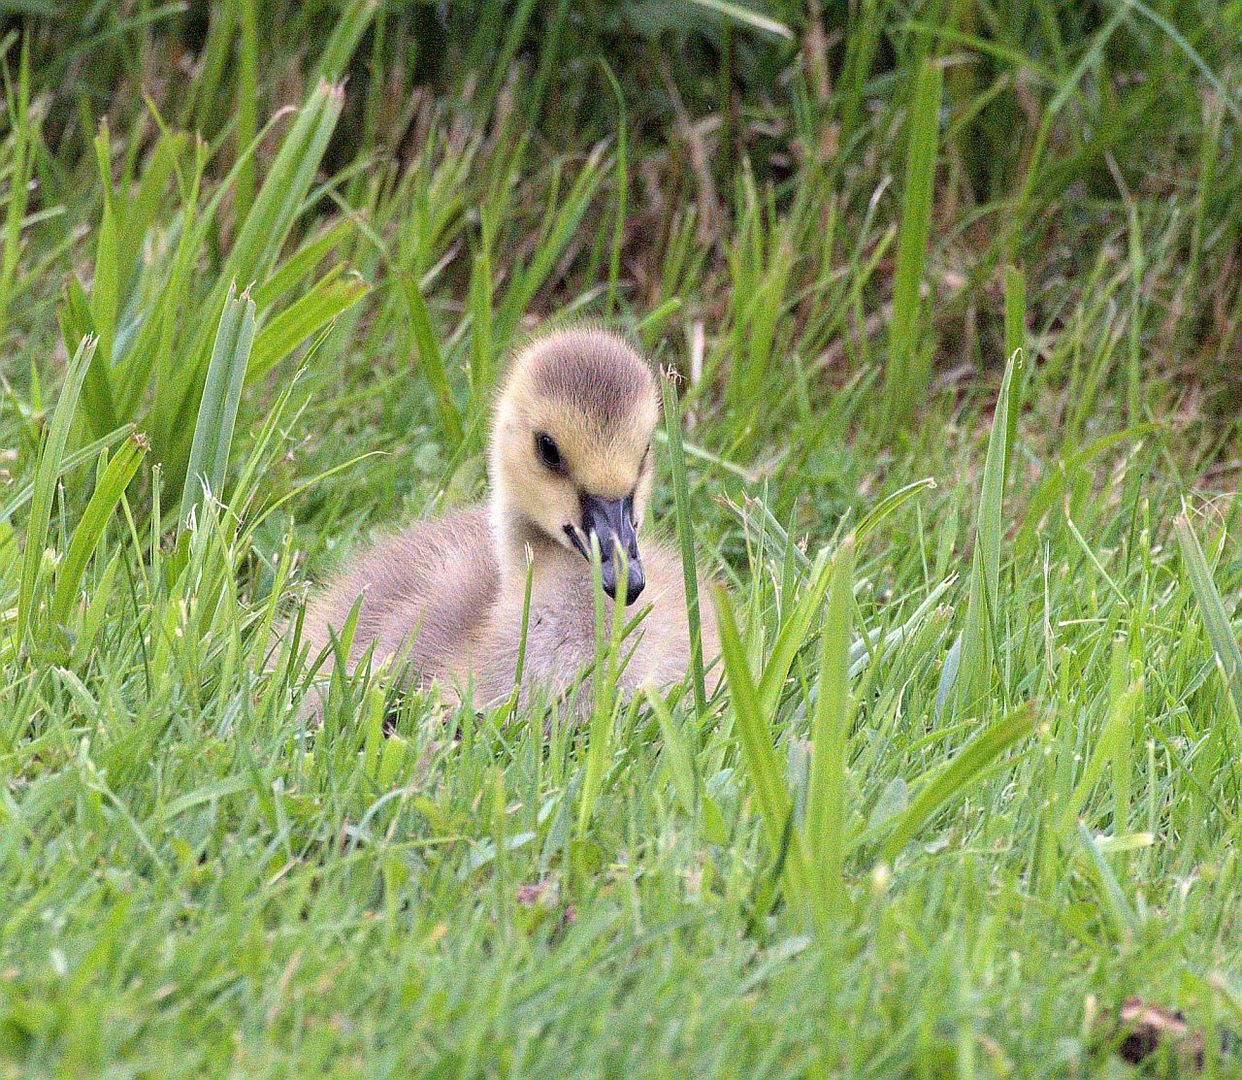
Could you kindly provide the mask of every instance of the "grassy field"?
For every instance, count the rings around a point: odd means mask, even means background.
[[[0,242],[0,1076],[205,1075],[1124,1077],[1116,1012],[1129,995],[1184,1014],[1203,1035],[1205,1075],[1242,1076],[1242,654],[1242,500],[1242,4],[1169,0],[914,0],[442,3],[28,2],[4,6]],[[512,346],[546,320],[603,318],[684,375],[677,409],[670,384],[654,516],[722,583],[726,681],[711,699],[695,683],[645,701],[603,701],[580,731],[533,714],[450,712],[421,696],[398,699],[379,671],[336,680],[322,730],[297,721],[309,669],[273,631],[297,615],[308,586],[373,530],[480,497],[490,392]],[[1143,1068],[1187,1076],[1195,1055],[1169,1039]]]

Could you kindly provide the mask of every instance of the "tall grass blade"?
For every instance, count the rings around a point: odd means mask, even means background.
[[[696,715],[702,719],[707,708],[701,625],[701,614],[693,523],[691,516],[689,490],[682,438],[683,433],[679,397],[674,375],[670,372],[662,379],[662,387],[667,444],[676,511],[676,528],[681,552],[688,628],[691,650],[691,673]]]
[[[250,212],[254,202],[257,180],[257,168],[254,153],[250,150],[254,145],[258,130],[259,91],[258,86],[259,19],[258,10],[260,0],[236,0],[239,25],[235,143],[237,148],[238,166],[234,197],[238,221],[244,221]]]
[[[1233,631],[1220,594],[1215,585],[1198,539],[1189,522],[1185,507],[1175,519],[1174,525],[1183,561],[1199,606],[1202,619],[1227,686],[1232,696],[1239,719],[1242,719],[1242,650]]]
[[[700,776],[691,736],[687,734],[674,718],[665,699],[655,690],[647,690],[646,697],[660,727],[662,742],[661,757],[678,801],[687,814],[696,814],[702,797]]]
[[[577,233],[580,224],[604,176],[601,165],[603,151],[598,146],[586,159],[561,203],[550,216],[540,244],[529,261],[514,268],[510,287],[497,307],[492,335],[493,340],[509,338],[538,292],[545,284]],[[486,245],[484,251],[487,256],[487,287],[491,288],[491,245]]]
[[[114,445],[134,433],[135,425],[126,424],[105,436],[95,440],[75,451],[64,456],[55,479],[58,480],[67,473],[88,461],[95,460],[101,451],[109,449]],[[32,499],[36,486],[36,481],[32,480],[18,489],[0,508],[0,525],[4,524],[22,507]]]
[[[746,649],[741,640],[732,608],[723,590],[718,586],[713,588],[712,594],[721,640],[722,655],[744,761],[769,844],[775,852],[787,843],[784,866],[792,901],[805,904],[807,898],[808,876],[802,839],[796,828],[791,828],[793,799],[775,750],[771,718],[762,710],[750,667]]]
[[[943,805],[960,794],[991,764],[1009,748],[1030,734],[1039,722],[1033,704],[1027,703],[973,738],[944,766],[920,788],[908,807],[897,820],[896,826],[879,850],[880,859],[890,862]]]
[[[1119,690],[1114,685],[1108,714],[1080,775],[1063,807],[1060,826],[1061,836],[1066,836],[1083,810],[1093,790],[1108,766],[1115,763],[1123,744],[1132,738],[1134,712],[1143,692],[1143,680],[1139,679],[1126,688],[1122,680],[1115,679],[1114,683],[1121,682],[1123,688]]]
[[[253,290],[252,297],[260,311],[266,310],[287,290],[292,289],[309,276],[334,248],[348,240],[356,231],[355,223],[348,218],[329,225],[303,242],[294,253],[284,260],[280,264],[263,283]]]
[[[601,58],[601,65],[612,89],[617,103],[616,202],[610,251],[606,303],[607,316],[612,317],[615,313],[618,300],[617,294],[622,251],[624,241],[629,181],[628,144],[628,127],[626,118],[625,95],[611,67]]]
[[[379,5],[379,0],[350,0],[342,12],[330,38],[324,47],[315,71],[316,80],[339,81],[345,74],[345,70],[359,43],[374,19]]]
[[[912,498],[924,491],[935,489],[937,485],[935,479],[930,476],[905,485],[880,501],[860,521],[855,531],[855,543],[859,544],[884,520]]]
[[[905,180],[893,291],[893,308],[889,334],[889,352],[886,373],[886,394],[890,404],[890,424],[894,426],[905,423],[926,391],[928,373],[920,339],[922,302],[920,294],[930,230],[933,201],[943,76],[941,66],[933,60],[926,60],[918,72],[909,111]]]
[[[1102,907],[1117,937],[1127,942],[1138,928],[1138,918],[1126,897],[1116,876],[1095,839],[1085,825],[1079,823],[1077,830],[1078,838],[1089,855],[1098,886]]]
[[[183,489],[180,515],[183,526],[191,511],[200,504],[203,494],[203,485],[217,497],[222,495],[237,414],[255,331],[255,306],[247,291],[235,297],[231,289],[219,325],[193,435],[186,482]]]
[[[90,297],[92,322],[98,338],[96,361],[107,372],[113,361],[116,323],[120,302],[120,287],[119,246],[117,212],[111,179],[111,144],[108,126],[105,120],[101,125],[95,141],[103,195],[103,211],[96,242],[96,255]]]
[[[404,273],[397,276],[409,318],[419,365],[432,390],[441,426],[453,447],[459,446],[464,436],[461,414],[453,397],[443,356],[421,289],[413,274]]]
[[[189,351],[188,370],[180,372],[157,398],[159,427],[171,440],[162,458],[170,465],[168,480],[174,487],[186,475],[182,470],[190,451],[182,432],[197,431],[188,418],[197,401],[201,384],[198,373],[213,349],[213,327],[218,327],[217,311],[223,312],[230,293],[239,283],[243,288],[264,281],[273,269],[311,186],[343,107],[343,88],[320,82],[298,114],[273,163],[225,261],[210,300],[202,306],[206,315]]]
[[[7,326],[8,314],[15,287],[23,226],[29,199],[29,185],[33,167],[36,132],[35,120],[30,111],[30,79],[29,38],[23,38],[16,94],[9,94],[8,119],[12,142],[4,220],[3,253],[0,257],[0,332]]]
[[[57,568],[55,586],[50,612],[52,623],[63,622],[75,598],[80,581],[88,563],[98,547],[106,526],[147,451],[146,441],[139,435],[133,434],[123,444],[104,470],[74,532],[67,551]]]
[[[593,701],[588,730],[586,758],[582,771],[577,828],[580,839],[585,837],[600,793],[607,766],[612,754],[618,697],[615,678],[618,667],[624,616],[624,606],[619,597],[612,607],[613,619],[609,620],[603,589],[597,537],[592,536],[592,569],[595,623],[595,658],[590,683]]]
[[[1016,355],[1026,356],[1026,289],[1025,276],[1017,268],[1009,267],[1005,270],[1004,289],[1004,348],[1007,362]],[[1013,458],[1012,449],[1016,436],[1016,428],[1019,412],[1019,408],[1007,408],[1006,445],[1011,451],[1007,453],[1006,478],[1008,476]],[[1023,373],[1020,367],[1017,377],[1020,385]]]
[[[854,541],[851,536],[842,543],[833,560],[829,593],[821,634],[819,683],[812,723],[813,756],[811,762],[805,822],[805,839],[812,889],[812,904],[818,925],[826,926],[843,916],[846,899],[843,877],[847,818],[846,795],[846,767],[849,714],[848,666],[852,631],[854,559]]]
[[[796,40],[793,31],[785,24],[745,5],[724,0],[689,0],[694,5],[716,14],[727,20],[791,41]]]
[[[239,282],[243,287],[266,278],[279,255],[318,169],[343,107],[343,87],[321,82],[311,94],[281,146],[238,236],[225,266],[223,279]]]
[[[844,61],[839,82],[839,110],[840,138],[847,145],[860,121],[866,86],[883,30],[885,21],[876,11],[879,0],[859,0],[856,17],[849,19],[844,28],[846,40]]]
[[[27,524],[25,546],[19,590],[17,634],[19,643],[24,641],[31,624],[37,603],[36,588],[44,550],[46,545],[56,484],[62,469],[68,437],[76,415],[80,392],[88,369],[96,352],[97,338],[89,337],[81,341],[69,365],[65,381],[53,413],[46,440],[39,457],[33,490],[30,516]]]
[[[992,421],[983,473],[982,489],[976,518],[975,539],[967,612],[961,647],[959,677],[959,710],[968,711],[981,707],[987,694],[991,678],[992,638],[990,632],[990,613],[995,611],[998,598],[1004,486],[1009,454],[1010,414],[1016,411],[1014,388],[1022,360],[1022,353],[1016,350],[1007,363]]]
[[[831,564],[828,551],[824,549],[820,553],[809,575],[809,581],[789,615],[782,623],[764,666],[757,689],[758,703],[765,716],[775,715],[784,685],[797,654],[810,636],[831,580]]]
[[[89,428],[97,435],[106,434],[119,426],[108,365],[101,360],[98,354],[91,364],[82,388],[82,414]],[[96,333],[89,300],[76,276],[70,275],[66,283],[59,315],[62,339],[68,354],[73,355],[83,338]]]
[[[319,282],[291,305],[273,318],[256,334],[245,381],[250,383],[260,378],[293,352],[301,343],[334,320],[368,292],[370,286],[355,277],[342,279],[332,276]]]

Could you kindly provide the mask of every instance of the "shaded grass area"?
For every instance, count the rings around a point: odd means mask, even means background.
[[[12,1074],[405,1074],[1117,1076],[1115,1011],[1128,994],[1183,1010],[1206,1035],[1208,1071],[1238,1072],[1229,1032],[1242,1029],[1238,833],[1242,702],[1239,442],[1242,16],[1235,5],[766,4],[398,5],[353,1],[298,5],[29,5],[6,38],[0,374],[0,1064]],[[636,703],[601,698],[581,731],[531,711],[478,716],[396,693],[381,671],[336,680],[322,730],[298,723],[307,667],[272,631],[296,615],[306,584],[374,529],[478,496],[490,393],[510,349],[544,321],[604,317],[686,378],[667,392],[656,521],[722,581],[723,673]],[[1175,1047],[1154,1068],[1176,1075]]]

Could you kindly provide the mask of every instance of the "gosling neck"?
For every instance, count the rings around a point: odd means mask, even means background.
[[[528,573],[528,565],[533,566],[533,574],[536,581],[552,567],[561,563],[572,564],[579,558],[549,536],[540,528],[507,503],[502,488],[495,490],[492,511],[492,526],[503,592],[524,592]]]

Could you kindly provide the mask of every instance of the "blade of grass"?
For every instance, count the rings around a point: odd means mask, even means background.
[[[701,784],[696,756],[692,748],[692,737],[674,719],[666,701],[657,691],[647,690],[646,697],[660,728],[662,740],[661,758],[669,777],[674,792],[684,811],[690,815],[696,814],[702,797]]]
[[[354,277],[342,279],[331,276],[320,281],[290,306],[271,319],[255,337],[246,378],[248,384],[257,380],[288,356],[300,344],[349,308],[369,291],[369,284]]]
[[[1062,809],[1061,829],[1062,837],[1067,836],[1107,766],[1115,763],[1122,744],[1132,737],[1133,715],[1143,692],[1143,679],[1139,680],[1119,691],[1115,687],[1110,695],[1110,707],[1107,717],[1079,778]],[[1114,683],[1124,683],[1124,679],[1114,679]]]
[[[234,136],[239,158],[234,197],[238,221],[244,221],[253,206],[257,180],[257,168],[254,155],[244,151],[253,145],[258,131],[258,56],[259,46],[258,13],[259,0],[236,0],[239,30],[237,74],[236,128]]]
[[[821,634],[819,684],[812,724],[813,753],[809,780],[805,826],[806,847],[812,879],[812,904],[817,924],[824,929],[840,920],[845,911],[846,899],[843,876],[845,850],[846,800],[846,766],[849,713],[849,687],[848,666],[852,632],[854,562],[854,538],[847,537],[833,559],[829,595]]]
[[[202,370],[209,365],[218,324],[231,290],[239,283],[246,287],[270,275],[309,191],[343,107],[343,88],[321,82],[307,99],[278,152],[224,264],[208,301],[201,306],[200,326],[188,349],[189,359],[155,398],[152,422],[168,438],[160,456],[168,467],[167,480],[175,491],[185,478],[191,448],[189,442],[198,425],[190,423],[189,414],[201,400]],[[214,213],[203,213],[198,230],[204,232]]]
[[[707,708],[701,626],[700,598],[698,592],[698,576],[687,474],[683,449],[681,412],[678,392],[673,373],[668,371],[662,381],[662,387],[669,462],[674,492],[677,534],[681,552],[688,628],[691,650],[691,670],[696,716],[702,720]]]
[[[280,264],[264,282],[252,292],[258,310],[262,311],[270,307],[283,292],[292,288],[311,274],[333,248],[344,243],[356,230],[355,222],[347,218],[327,226],[303,242],[297,250]]]
[[[908,501],[923,491],[935,489],[937,485],[934,478],[927,477],[907,484],[883,499],[870,510],[859,523],[855,531],[855,543],[858,544],[884,520]]]
[[[100,452],[111,447],[134,432],[136,425],[126,424],[114,431],[65,456],[61,462],[59,470],[55,479],[59,479],[70,471],[88,461],[95,460]],[[0,509],[0,525],[5,524],[14,513],[31,500],[36,486],[36,481],[31,481],[21,487]]]
[[[90,299],[91,321],[98,340],[94,363],[99,370],[95,378],[101,388],[108,385],[113,357],[117,315],[120,306],[119,249],[117,214],[111,181],[111,146],[108,126],[105,119],[100,126],[95,142],[103,194],[103,210],[97,237],[96,252]],[[100,416],[100,423],[107,424],[107,418]]]
[[[697,6],[714,13],[731,22],[747,26],[784,39],[788,41],[795,41],[795,36],[792,30],[783,23],[749,7],[726,0],[690,0]]]
[[[1127,899],[1112,869],[1095,839],[1085,825],[1080,823],[1077,830],[1078,837],[1089,856],[1096,877],[1103,909],[1117,937],[1124,942],[1130,940],[1138,927],[1138,919]]]
[[[69,547],[56,572],[56,581],[50,612],[52,623],[59,623],[64,621],[75,598],[80,581],[90,559],[96,551],[108,522],[146,453],[148,445],[141,435],[133,434],[123,444],[104,470],[73,534]]]
[[[222,493],[241,394],[255,332],[255,306],[247,291],[235,297],[231,289],[219,325],[193,435],[186,482],[183,489],[180,516],[183,528],[188,516],[201,502],[204,482],[212,494],[219,497]]]
[[[493,339],[509,338],[538,292],[542,288],[578,232],[578,228],[604,176],[602,168],[603,147],[596,147],[583,163],[569,190],[554,211],[550,213],[543,239],[528,262],[513,268],[511,284],[495,311]],[[486,246],[489,265],[487,285],[490,289],[490,261],[495,248],[490,244]]]
[[[933,60],[924,61],[915,80],[908,118],[908,144],[889,337],[889,354],[886,372],[886,396],[893,405],[888,417],[891,426],[903,425],[926,392],[926,362],[919,357],[920,341],[921,288],[931,223],[943,78],[941,66]]]
[[[845,38],[844,60],[839,81],[839,106],[840,134],[843,145],[848,145],[860,120],[866,86],[886,21],[877,15],[876,8],[880,0],[859,0],[856,17],[849,19],[844,28]]]
[[[806,904],[808,875],[802,838],[796,829],[790,829],[793,799],[776,754],[770,718],[762,710],[745,648],[740,638],[732,608],[722,588],[717,586],[711,589],[720,635],[725,674],[731,691],[732,703],[744,761],[770,847],[777,853],[787,841],[784,868],[792,903]]]
[[[601,789],[607,766],[612,756],[618,699],[615,681],[623,620],[623,606],[619,598],[613,606],[613,619],[609,619],[603,588],[598,538],[592,535],[591,560],[595,624],[595,658],[590,683],[593,701],[588,726],[586,757],[582,771],[577,830],[579,838],[585,839]]]
[[[957,754],[920,788],[908,807],[900,816],[893,831],[881,846],[878,857],[889,863],[943,805],[959,795],[993,762],[1010,747],[1030,734],[1039,722],[1033,704],[1027,703],[974,737]]]
[[[375,16],[379,5],[379,0],[351,0],[342,11],[331,36],[325,45],[315,70],[316,79],[336,81],[344,77],[346,67]]]
[[[1017,372],[1021,370],[1022,354],[1016,350],[1007,363],[992,421],[984,467],[979,506],[976,517],[975,544],[966,618],[960,655],[958,704],[961,710],[968,711],[981,707],[990,685],[992,640],[989,632],[990,612],[994,611],[998,596],[1004,486],[1009,454],[1009,414],[1016,411],[1013,389]]]
[[[82,391],[83,416],[93,432],[102,435],[119,427],[108,367],[96,358],[89,367]],[[95,332],[90,302],[76,276],[70,275],[66,283],[59,315],[62,337],[67,353],[72,355],[83,338]]]
[[[460,446],[464,436],[461,415],[453,397],[444,360],[421,289],[413,274],[402,273],[397,275],[412,330],[418,363],[432,390],[441,424],[453,447]]]
[[[1188,513],[1183,503],[1183,508],[1176,518],[1174,524],[1182,558],[1200,609],[1200,613],[1227,687],[1233,698],[1238,716],[1242,719],[1242,653],[1229,621],[1221,596],[1215,585],[1198,539],[1189,522]]]
[[[36,590],[40,566],[46,545],[57,478],[61,475],[67,441],[76,413],[82,385],[95,353],[98,338],[88,337],[81,341],[69,365],[65,381],[53,413],[46,440],[40,453],[33,490],[30,518],[27,524],[25,546],[18,600],[18,640],[23,641],[32,621],[37,601]]]
[[[616,206],[614,213],[613,231],[609,257],[609,265],[606,301],[606,314],[611,318],[616,314],[617,294],[622,248],[624,239],[628,189],[628,135],[624,93],[614,73],[605,60],[601,56],[600,64],[613,91],[617,106]]]
[[[828,552],[825,548],[819,554],[809,576],[809,583],[800,595],[794,609],[782,623],[764,666],[757,690],[758,701],[764,714],[770,716],[775,714],[784,685],[797,654],[809,637],[831,579],[831,565]]]
[[[1026,323],[1026,291],[1025,278],[1021,271],[1013,267],[1006,267],[1004,282],[1004,348],[1007,362],[1020,352],[1025,357]],[[1019,412],[1018,408],[1007,408],[1006,443],[1007,448],[1012,448],[1015,442],[1017,421]],[[1006,477],[1009,472],[1014,455],[1010,451],[1006,456]],[[1020,364],[1018,378],[1022,378],[1022,368]]]
[[[5,210],[3,255],[0,259],[0,330],[5,329],[16,280],[16,274],[21,248],[21,235],[29,198],[29,187],[34,157],[35,121],[30,112],[30,37],[23,37],[16,92],[8,95],[8,118],[12,141],[12,157]],[[9,89],[6,67],[6,90]]]
[[[343,107],[343,88],[335,84],[320,83],[310,95],[277,154],[238,235],[225,267],[226,280],[232,279],[247,285],[267,277],[281,250],[318,169]]]
[[[149,155],[135,192],[125,200],[118,222],[118,253],[119,279],[123,294],[128,291],[133,281],[147,235],[161,208],[168,181],[176,170],[187,140],[186,134],[163,130]]]

